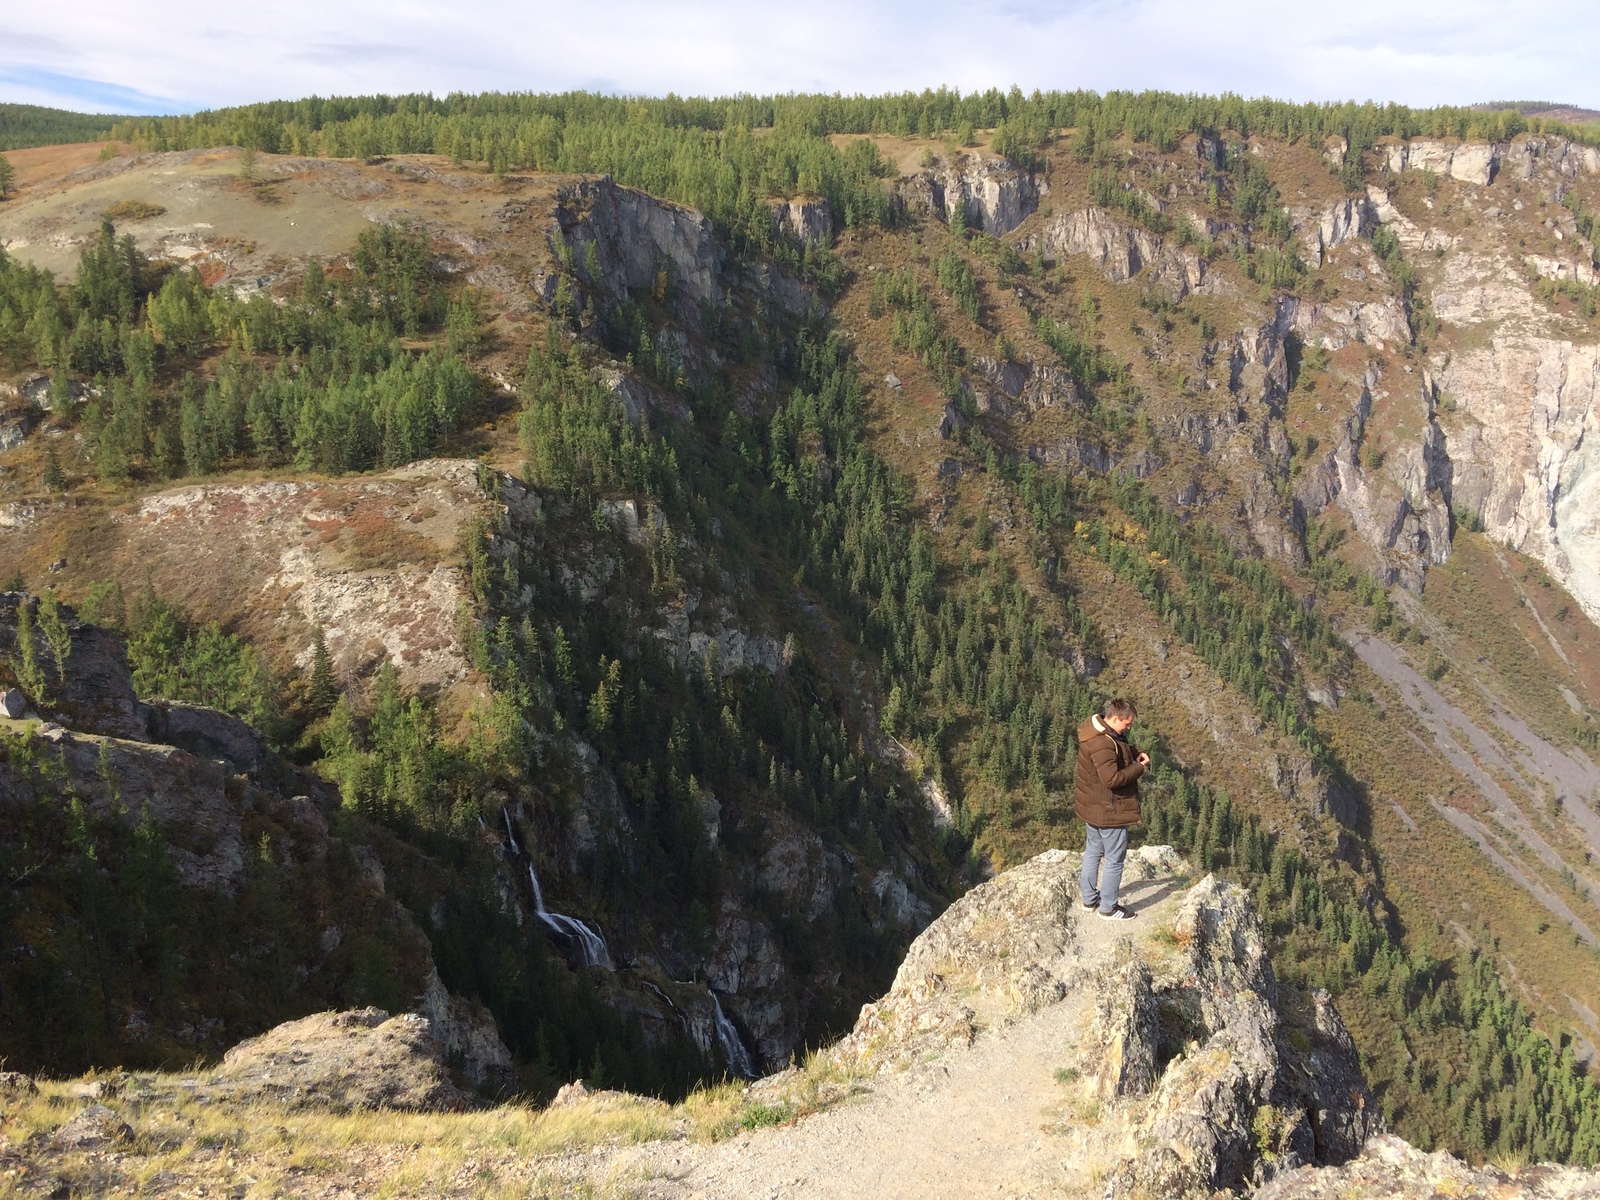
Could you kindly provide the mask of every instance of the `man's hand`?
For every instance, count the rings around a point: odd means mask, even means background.
[[[1147,753],[1141,752],[1137,757],[1136,761],[1139,765],[1146,766],[1150,765],[1150,757]]]

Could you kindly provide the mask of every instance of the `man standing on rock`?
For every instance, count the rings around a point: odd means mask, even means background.
[[[1107,920],[1132,920],[1135,914],[1119,902],[1119,889],[1128,846],[1129,828],[1140,822],[1138,780],[1150,763],[1149,756],[1129,743],[1126,735],[1136,716],[1135,706],[1124,698],[1108,702],[1103,716],[1094,714],[1076,730],[1079,745],[1075,774],[1075,812],[1087,825],[1080,881],[1081,904]]]

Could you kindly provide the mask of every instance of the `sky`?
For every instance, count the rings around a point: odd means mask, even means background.
[[[1544,99],[1600,109],[1600,77],[1591,58],[1600,40],[1600,3],[1550,6],[1531,19],[1522,5],[1499,0],[1351,0],[1314,6],[1276,0],[762,0],[251,0],[247,3],[188,0],[14,0],[0,7],[0,99],[96,112],[166,113],[317,94],[586,89],[629,94],[723,95],[736,92],[880,92],[929,87],[1147,89],[1273,96],[1293,100],[1391,100],[1414,105]]]

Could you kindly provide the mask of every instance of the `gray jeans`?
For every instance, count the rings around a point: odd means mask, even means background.
[[[1096,906],[1101,913],[1109,914],[1117,908],[1121,879],[1128,847],[1129,833],[1128,828],[1105,828],[1086,825],[1086,836],[1080,880],[1081,898],[1083,904]]]

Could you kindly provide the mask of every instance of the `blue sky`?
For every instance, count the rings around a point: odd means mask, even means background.
[[[1600,72],[1593,70],[1593,48],[1600,44],[1600,4],[1553,6],[1531,17],[1523,5],[1481,1],[1352,0],[1315,6],[1264,0],[793,0],[781,4],[730,0],[519,0],[259,0],[241,5],[205,0],[14,0],[0,11],[0,99],[106,112],[168,112],[269,99],[375,92],[592,89],[628,93],[726,94],[737,91],[880,91],[922,87],[1125,88],[1271,95],[1295,100],[1378,99],[1421,105],[1500,99],[1547,99],[1600,108]]]

